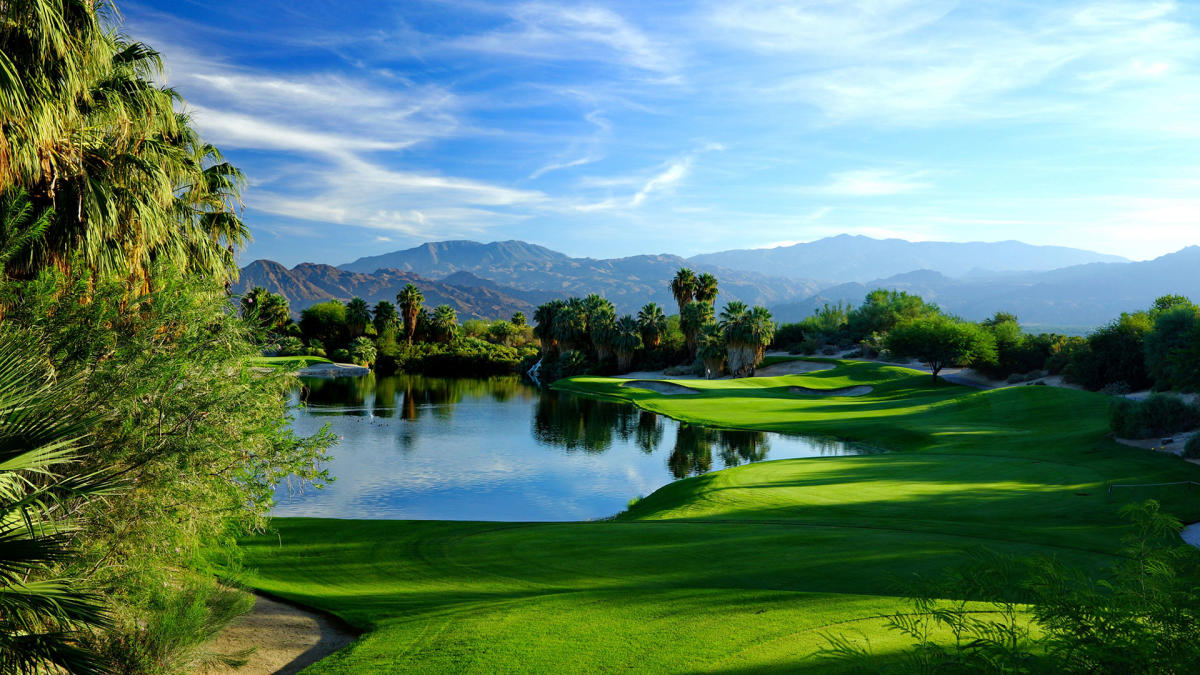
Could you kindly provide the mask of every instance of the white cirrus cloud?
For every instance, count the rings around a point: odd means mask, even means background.
[[[802,187],[799,192],[832,196],[855,197],[871,197],[903,194],[930,188],[932,184],[921,179],[926,172],[915,172],[903,173],[885,169],[863,169],[839,172],[832,174],[829,182],[823,185]]]

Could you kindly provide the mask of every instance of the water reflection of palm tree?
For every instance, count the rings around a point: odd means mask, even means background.
[[[712,467],[712,444],[715,432],[702,426],[681,424],[677,431],[675,446],[667,462],[672,475],[678,478],[684,478],[691,475],[698,475],[710,471]]]
[[[361,415],[366,413],[363,409],[368,391],[373,391],[374,383],[374,377],[369,375],[362,377],[315,378],[303,378],[303,383],[307,389],[307,401],[310,405],[321,406],[337,406],[349,409],[347,413]]]
[[[373,410],[375,417],[389,418],[394,415],[396,404],[395,400],[396,396],[396,378],[392,377],[381,377],[376,379],[374,395]]]
[[[635,434],[635,442],[644,453],[649,454],[653,453],[661,443],[664,433],[664,425],[657,414],[646,411],[640,411]]]
[[[401,403],[400,418],[406,421],[412,422],[418,420],[418,411],[417,402],[415,397],[413,383],[410,378],[405,378],[404,383],[404,390]]]
[[[533,435],[539,442],[571,451],[580,450],[590,453],[601,453],[612,447],[614,432],[632,434],[634,412],[624,405],[547,392],[538,398],[533,421]]]
[[[720,444],[720,453],[724,466],[731,467],[744,463],[760,461],[766,458],[770,450],[768,440],[763,432],[740,430],[721,430],[717,433]]]

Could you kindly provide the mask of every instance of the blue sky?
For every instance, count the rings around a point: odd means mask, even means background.
[[[883,0],[775,3],[735,0],[712,2],[318,2],[307,0],[120,2],[127,33],[161,50],[167,62],[166,80],[182,93],[201,131],[249,174],[245,213],[255,237],[242,262],[265,256],[290,265],[306,260],[336,264],[434,239],[529,240],[576,256],[609,257],[657,252],[694,253],[804,241],[845,232],[920,240],[1004,240],[1076,246],[1143,260],[1200,242],[1200,2],[914,2]]]

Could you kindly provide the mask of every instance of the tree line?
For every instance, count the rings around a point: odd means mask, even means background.
[[[425,306],[424,294],[411,282],[397,293],[395,303],[381,299],[373,307],[357,296],[346,302],[331,300],[315,304],[301,311],[299,321],[293,321],[286,297],[255,287],[240,298],[240,315],[263,328],[263,351],[269,355],[326,357],[336,362],[358,364],[372,368],[381,374],[408,372],[432,374],[471,374],[515,372],[532,351],[533,334],[523,312],[517,312],[509,319],[459,321],[457,313],[451,306],[444,304],[432,308]]]
[[[561,377],[588,372],[605,374],[627,372],[637,367],[655,369],[671,366],[678,375],[689,372],[713,378],[727,372],[737,377],[749,376],[762,360],[766,348],[773,340],[775,325],[765,306],[750,307],[739,301],[731,301],[717,314],[714,307],[719,288],[717,277],[707,273],[697,275],[689,268],[681,268],[668,284],[678,306],[678,314],[668,317],[657,303],[648,303],[635,315],[618,316],[612,302],[598,294],[545,302],[535,310],[533,334],[539,341],[542,359],[540,379],[548,381]]]

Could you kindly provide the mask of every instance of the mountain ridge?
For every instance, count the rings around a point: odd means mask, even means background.
[[[1014,240],[991,242],[913,242],[901,239],[877,239],[861,235],[842,234],[813,241],[765,249],[736,249],[693,256],[687,260],[696,264],[710,264],[738,270],[752,270],[778,276],[800,275],[806,278],[827,279],[836,282],[867,281],[919,269],[932,269],[952,277],[991,272],[1039,272],[1093,262],[1131,262],[1121,257],[1070,247],[1034,245]]]

